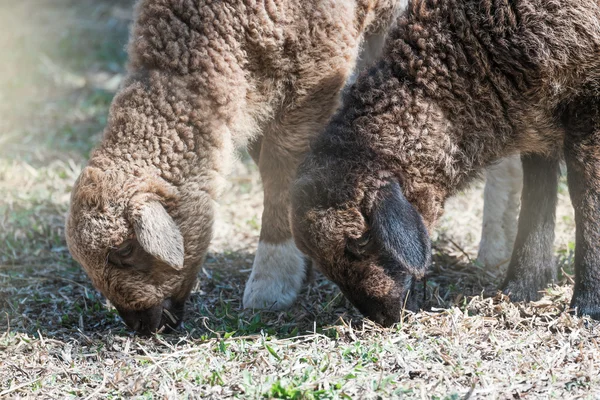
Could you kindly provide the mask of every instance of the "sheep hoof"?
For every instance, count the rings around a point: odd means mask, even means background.
[[[503,285],[503,293],[510,297],[511,301],[516,302],[530,302],[539,300],[543,295],[542,291],[546,288],[546,284],[540,284],[540,282],[527,282],[522,279],[520,280],[513,280],[509,281]]]
[[[282,243],[274,244],[260,242],[256,254],[251,274],[245,288],[243,299],[243,308],[274,310],[286,309],[294,303],[305,279],[306,274],[304,257],[296,247],[292,239]]]
[[[571,308],[576,310],[577,315],[582,316],[588,316],[596,320],[600,320],[600,293],[584,293],[580,292],[574,294],[571,303]]]
[[[510,260],[510,254],[507,250],[503,249],[492,249],[490,250],[486,247],[479,251],[477,258],[477,261],[481,264],[486,268],[497,268],[503,265],[508,263]]]
[[[536,263],[536,262],[514,262],[510,264],[504,284],[502,286],[504,294],[509,296],[512,302],[526,302],[537,301],[543,296],[544,292],[548,285],[556,280],[556,265],[553,259],[549,261]]]

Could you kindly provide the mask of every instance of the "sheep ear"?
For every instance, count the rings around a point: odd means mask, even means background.
[[[184,260],[184,247],[183,238],[179,228],[160,202],[155,200],[151,200],[143,203],[140,207],[137,208],[133,216],[133,224],[137,240],[142,247],[146,252],[177,270],[183,269]]]
[[[407,270],[418,279],[424,275],[430,263],[431,253],[431,243],[427,229],[420,214],[404,196],[398,182],[394,181],[380,190],[371,217],[371,234],[379,246],[383,256],[395,266],[401,266]]]

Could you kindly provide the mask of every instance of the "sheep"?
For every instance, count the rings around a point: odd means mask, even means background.
[[[474,180],[486,168],[505,157],[520,153],[523,167],[523,192],[515,247],[502,288],[514,302],[539,299],[540,292],[556,275],[552,251],[560,158],[564,154],[576,222],[575,285],[571,306],[580,314],[600,320],[600,234],[597,227],[600,192],[599,160],[600,82],[600,5],[594,0],[414,0],[387,39],[382,58],[366,73],[362,73],[344,98],[342,107],[311,145],[311,150],[299,167],[292,189],[292,230],[297,245],[364,315],[385,326],[400,321],[403,309],[416,309],[413,286],[426,273],[431,257],[430,233],[442,212],[445,200]]]
[[[143,334],[177,326],[183,318],[185,304],[211,240],[214,202],[218,199],[235,148],[246,146],[258,166],[264,187],[264,213],[258,248],[244,296],[244,307],[280,309],[291,305],[306,275],[304,257],[294,245],[289,224],[289,185],[313,135],[325,126],[338,105],[339,94],[352,73],[364,36],[384,33],[404,0],[311,1],[283,0],[274,2],[181,0],[139,0],[128,50],[129,60],[127,77],[112,103],[102,142],[92,153],[73,188],[66,228],[67,244],[73,257],[82,265],[93,283],[113,304],[129,327]]]

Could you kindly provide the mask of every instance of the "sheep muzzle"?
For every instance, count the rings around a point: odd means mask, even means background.
[[[148,336],[164,328],[163,332],[169,332],[178,329],[182,322],[184,311],[184,302],[176,302],[171,299],[165,299],[162,303],[150,308],[143,310],[128,310],[117,307],[119,314],[128,327],[135,331],[142,336]]]

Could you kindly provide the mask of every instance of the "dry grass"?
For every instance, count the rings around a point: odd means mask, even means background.
[[[217,235],[190,302],[184,331],[142,339],[131,335],[66,251],[62,229],[70,189],[105,121],[108,105],[123,71],[124,52],[131,1],[86,0],[12,1],[0,3],[0,25],[7,34],[0,37],[0,282],[0,398],[178,398],[380,398],[397,397],[439,399],[480,398],[600,398],[599,323],[567,314],[572,268],[573,220],[566,193],[561,193],[557,247],[562,274],[559,285],[548,289],[543,300],[532,304],[512,304],[494,291],[504,271],[483,269],[470,260],[475,257],[481,214],[481,192],[478,188],[453,199],[437,233],[435,261],[431,277],[423,288],[428,311],[407,315],[406,321],[392,329],[383,329],[363,320],[333,285],[318,275],[305,289],[294,308],[282,313],[241,311],[240,303],[243,285],[249,273],[260,223],[262,193],[255,169],[244,156],[240,160],[221,206]]]

